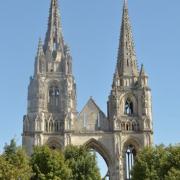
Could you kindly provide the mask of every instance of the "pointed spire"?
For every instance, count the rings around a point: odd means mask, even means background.
[[[123,12],[121,30],[120,41],[119,45],[118,58],[118,63],[117,63],[119,75],[122,76],[130,76],[130,77],[134,76],[138,76],[138,71],[136,57],[135,50],[132,33],[129,17],[128,10],[128,5],[127,0],[124,0]]]
[[[141,66],[141,70],[140,71],[138,80],[141,87],[149,86],[148,85],[148,76],[145,71],[143,63]]]
[[[141,65],[140,76],[146,76],[145,69],[144,70],[144,65],[143,64]]]
[[[40,74],[38,73],[42,73],[42,70],[44,70],[43,66],[45,66],[44,62],[43,64],[44,56],[43,58],[44,54],[43,46],[41,38],[39,38],[38,48],[35,62],[35,66],[34,70],[35,68],[34,75]]]
[[[62,51],[64,43],[63,42],[63,38],[61,24],[59,11],[58,4],[58,0],[51,0],[51,3],[49,13],[48,29],[46,35],[44,47],[45,53],[48,50],[52,52],[55,51],[59,50]]]
[[[38,48],[37,55],[38,59],[41,55],[44,55],[43,46],[41,38],[39,38]]]
[[[118,85],[119,83],[119,79],[120,81],[119,76],[119,75],[117,67],[116,68],[113,79],[113,86],[112,84],[113,87]]]

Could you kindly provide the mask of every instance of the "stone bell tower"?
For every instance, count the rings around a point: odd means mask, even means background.
[[[30,154],[34,145],[41,145],[47,142],[52,148],[56,148],[58,146],[64,146],[65,142],[65,137],[70,130],[74,120],[76,119],[76,86],[72,72],[72,60],[68,46],[64,42],[62,32],[57,0],[51,0],[51,4],[49,12],[49,17],[48,28],[44,44],[39,40],[37,55],[35,60],[34,75],[30,79],[30,83],[28,89],[28,104],[27,115],[24,116],[23,128],[23,144],[27,149]]]
[[[114,132],[115,146],[115,150],[118,155],[119,153],[119,162],[117,162],[117,167],[119,167],[119,178],[129,179],[131,178],[130,171],[131,171],[136,154],[140,148],[151,145],[153,141],[152,134],[153,134],[152,125],[152,116],[151,95],[151,91],[148,85],[148,77],[144,70],[144,66],[142,64],[140,71],[138,69],[136,56],[131,27],[128,12],[128,8],[127,1],[125,0],[123,11],[120,40],[119,46],[118,57],[116,68],[114,75],[111,93],[110,94],[108,104],[108,117],[110,125],[110,129]]]

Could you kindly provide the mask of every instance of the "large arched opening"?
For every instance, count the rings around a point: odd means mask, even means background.
[[[101,143],[94,139],[90,139],[89,141],[85,143],[85,146],[93,151],[91,152],[94,153],[95,153],[97,158],[97,163],[100,170],[102,180],[110,180],[111,172],[110,172],[112,161],[108,152],[106,149]]]
[[[123,164],[124,168],[123,167],[124,171],[124,179],[129,180],[131,180],[132,177],[131,174],[134,164],[136,156],[139,150],[139,143],[137,143],[137,141],[133,139],[130,139],[128,140],[124,143],[123,152],[124,166]]]

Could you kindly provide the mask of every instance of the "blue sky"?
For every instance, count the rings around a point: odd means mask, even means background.
[[[155,144],[163,143],[167,144],[180,142],[180,109],[180,99],[179,95],[180,91],[180,32],[180,23],[179,19],[180,15],[180,0],[171,0],[129,0],[129,11],[131,19],[139,66],[143,62],[150,79],[149,84],[152,89],[153,101],[154,139]],[[80,111],[90,96],[93,96],[97,103],[106,114],[106,103],[110,90],[117,57],[122,10],[122,0],[61,0],[60,5],[63,30],[65,41],[69,44],[73,58],[73,65],[74,73],[77,85],[78,99],[78,110]],[[21,143],[22,123],[23,116],[26,112],[27,102],[27,87],[29,82],[29,78],[33,73],[34,59],[36,54],[38,41],[39,37],[44,38],[47,27],[48,12],[50,0],[33,0],[29,1],[19,0],[7,0],[1,2],[0,11],[0,68],[0,84],[1,88],[0,99],[0,151],[5,143],[15,136],[19,144]]]

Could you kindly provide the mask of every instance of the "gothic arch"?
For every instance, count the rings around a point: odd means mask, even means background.
[[[104,159],[109,169],[111,168],[109,167],[111,167],[113,163],[112,164],[112,159],[107,149],[103,144],[96,140],[97,139],[91,138],[93,139],[88,140],[84,145],[89,148],[91,148],[98,152]]]
[[[129,99],[132,103],[133,107],[133,114],[137,115],[138,113],[138,100],[136,96],[132,93],[127,93],[123,95],[120,97],[121,112],[124,113],[126,101]]]
[[[63,145],[61,144],[60,139],[53,137],[51,138],[49,138],[46,143],[46,145],[53,149],[62,149]]]
[[[55,113],[53,112],[58,112],[60,111],[61,103],[60,98],[61,100],[60,94],[61,96],[61,92],[60,88],[59,83],[57,80],[52,80],[54,81],[49,81],[47,86],[48,86],[47,90],[47,94],[48,108],[49,112]]]
[[[136,149],[137,153],[138,152],[141,146],[140,140],[137,138],[133,136],[130,136],[128,139],[123,142],[123,153],[124,153],[128,145],[132,144]]]
[[[48,80],[47,87],[47,94],[49,98],[49,90],[53,87],[55,87],[59,89],[60,92],[60,90],[59,81],[55,80],[50,80],[49,82]]]
[[[59,88],[59,81],[57,80],[51,80],[49,81],[48,82],[48,88],[50,88],[52,86],[58,86]]]
[[[135,137],[130,137],[126,140],[125,140],[122,147],[123,147],[122,151],[123,163],[123,169],[124,179],[128,179],[127,180],[131,179],[131,171],[134,164],[134,161],[137,154],[140,148],[141,144],[139,140]]]

